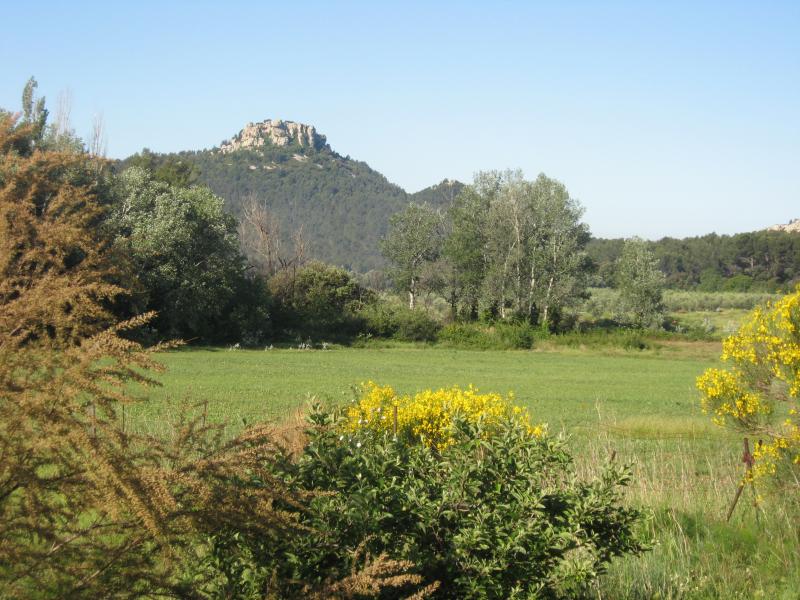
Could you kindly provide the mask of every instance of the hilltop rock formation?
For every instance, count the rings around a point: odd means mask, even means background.
[[[278,223],[281,243],[290,248],[294,242],[293,233],[302,230],[307,246],[307,256],[360,272],[385,268],[385,260],[380,252],[380,241],[386,233],[391,216],[405,208],[409,202],[427,203],[435,208],[446,209],[464,185],[448,179],[411,195],[365,163],[336,153],[314,126],[288,121],[272,119],[246,125],[241,131],[215,148],[171,154],[147,154],[147,164],[154,171],[167,164],[189,165],[196,176],[196,183],[206,185],[225,200],[225,208],[231,215],[240,216],[244,205],[254,197],[264,204]],[[138,154],[119,163],[120,171],[135,162]]]
[[[257,123],[249,123],[235,136],[229,140],[222,141],[219,150],[225,154],[241,149],[251,149],[260,147],[268,144],[279,147],[285,147],[294,143],[303,148],[315,150],[330,149],[324,135],[318,133],[314,126],[288,121],[268,119]]]
[[[766,229],[769,231],[777,231],[796,232],[800,232],[800,219],[791,219],[788,224],[780,224],[771,226]]]

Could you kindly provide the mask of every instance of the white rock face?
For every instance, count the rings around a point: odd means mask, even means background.
[[[256,148],[269,144],[281,147],[288,146],[295,141],[300,147],[318,150],[329,148],[324,135],[317,133],[314,126],[288,121],[268,119],[258,123],[249,123],[232,139],[223,141],[219,148],[222,153],[228,153],[245,148]]]
[[[784,224],[774,225],[767,228],[768,231],[779,231],[796,232],[800,232],[800,219],[792,219],[788,224]]]

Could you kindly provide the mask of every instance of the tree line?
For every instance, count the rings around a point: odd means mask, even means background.
[[[756,231],[729,235],[711,234],[683,239],[667,238],[647,243],[658,262],[659,268],[665,275],[666,286],[675,289],[696,289],[702,291],[768,292],[789,291],[800,279],[800,237],[797,233],[781,231]],[[611,287],[616,276],[616,264],[622,252],[624,239],[593,239],[587,245],[587,252],[596,266],[592,284],[601,287]]]

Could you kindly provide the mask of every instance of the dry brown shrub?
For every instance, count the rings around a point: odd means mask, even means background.
[[[385,553],[372,558],[365,550],[365,543],[355,549],[356,560],[353,565],[358,565],[349,576],[337,581],[329,581],[319,588],[315,589],[309,587],[304,590],[304,596],[312,600],[354,600],[360,598],[378,598],[384,591],[409,589],[413,590],[405,596],[406,600],[420,600],[430,597],[439,587],[438,581],[420,589],[423,579],[419,574],[409,573],[415,566],[409,561],[390,559]]]

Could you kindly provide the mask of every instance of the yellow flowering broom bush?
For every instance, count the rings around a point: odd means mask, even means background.
[[[755,310],[737,333],[724,340],[722,359],[731,366],[724,369],[709,368],[697,380],[697,386],[702,395],[701,405],[704,412],[711,415],[715,423],[759,436],[765,441],[756,445],[754,453],[756,463],[754,477],[777,473],[778,465],[788,458],[796,467],[800,462],[800,420],[797,415],[797,406],[800,393],[800,285],[795,292]]]
[[[316,407],[309,415],[306,446],[297,458],[276,463],[276,474],[310,499],[299,523],[308,527],[302,535],[277,537],[264,542],[269,548],[249,547],[244,564],[255,556],[261,573],[305,582],[328,578],[339,580],[353,571],[355,555],[379,557],[407,566],[419,591],[408,585],[375,598],[428,597],[438,600],[521,598],[588,598],[597,580],[616,556],[641,554],[649,547],[641,536],[644,514],[624,499],[624,489],[632,477],[629,468],[611,461],[596,476],[580,476],[564,438],[544,435],[543,428],[532,425],[527,411],[514,405],[512,396],[479,393],[474,387],[430,390],[407,396],[399,395],[390,387],[367,382],[350,406]],[[261,558],[277,554],[288,559],[268,563]],[[397,412],[397,436],[393,422]]]
[[[426,390],[413,395],[399,395],[389,386],[381,386],[371,381],[364,384],[361,395],[348,409],[346,414],[345,429],[353,433],[365,430],[394,433],[396,411],[397,435],[410,440],[416,440],[441,450],[453,442],[452,427],[455,419],[460,418],[472,423],[482,422],[485,431],[491,431],[493,425],[509,420],[523,427],[531,436],[542,437],[546,431],[543,425],[533,425],[527,410],[513,404],[513,394],[504,397],[496,393],[482,394],[471,385],[465,389],[456,386],[435,390]]]

